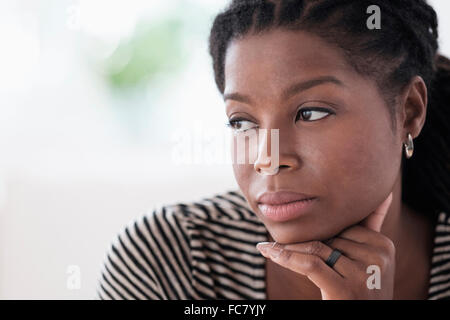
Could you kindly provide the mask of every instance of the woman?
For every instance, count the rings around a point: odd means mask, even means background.
[[[238,140],[257,135],[257,144],[249,142],[243,150],[232,149],[237,153],[256,154],[254,161],[238,162],[234,157],[233,170],[240,190],[232,190],[193,202],[164,205],[134,221],[122,230],[107,254],[98,287],[98,296],[103,299],[444,299],[450,297],[450,242],[448,112],[450,61],[437,53],[438,47],[437,20],[435,11],[423,0],[369,1],[353,0],[265,1],[235,0],[215,18],[209,40],[216,84],[223,97],[234,144],[239,145]],[[369,22],[378,20],[379,26],[373,28]]]

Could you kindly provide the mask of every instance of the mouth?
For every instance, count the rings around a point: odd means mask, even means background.
[[[281,203],[258,203],[258,207],[262,214],[268,219],[273,221],[280,222],[292,220],[301,216],[307,213],[316,202],[317,197],[310,198],[306,198],[299,200],[292,201]]]
[[[257,199],[257,204],[278,205],[283,205],[302,200],[308,200],[316,198],[316,196],[308,194],[288,191],[280,191],[278,192],[266,192],[260,195]]]

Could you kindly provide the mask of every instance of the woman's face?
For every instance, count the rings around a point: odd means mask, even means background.
[[[268,134],[260,137],[257,144],[258,156],[253,162],[239,163],[234,158],[233,169],[237,182],[252,209],[265,225],[275,241],[285,243],[327,239],[368,216],[384,199],[392,189],[400,173],[402,145],[401,135],[392,132],[388,109],[374,82],[359,75],[346,63],[340,51],[312,34],[300,31],[286,31],[278,29],[257,36],[253,35],[231,42],[227,50],[225,61],[225,85],[224,96],[228,120],[241,119],[238,128],[252,130],[267,129]],[[284,222],[270,220],[264,216],[258,207],[257,197],[264,192],[290,191],[312,195],[317,197],[308,210],[297,218]],[[279,129],[279,169],[276,174],[262,175],[257,171],[268,167],[260,146],[265,144],[270,160],[273,156],[270,151],[271,140],[270,129]],[[297,83],[319,78],[336,79],[332,81],[317,81],[288,95],[283,94],[287,88]],[[234,131],[234,144],[242,132]],[[237,93],[248,98],[243,101],[233,93]],[[307,108],[323,108],[319,110],[300,111]],[[247,152],[256,147],[246,144]]]

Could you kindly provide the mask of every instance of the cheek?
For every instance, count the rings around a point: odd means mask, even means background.
[[[249,170],[248,165],[241,164],[237,164],[233,163],[233,170],[235,178],[235,179],[237,183],[241,189],[243,191],[248,189],[249,179]]]
[[[248,201],[248,205],[249,205],[252,211],[257,212],[257,208],[253,204],[252,200],[256,192],[255,193],[254,187],[254,183],[252,184],[254,178],[253,174],[254,168],[253,170],[253,165],[243,164],[237,164],[233,163],[233,170],[236,182],[240,190]]]
[[[329,144],[330,152],[327,156],[330,166],[326,169],[328,176],[333,179],[329,183],[331,196],[336,200],[344,211],[354,212],[354,219],[362,218],[368,215],[366,211],[374,206],[373,199],[379,199],[378,194],[386,193],[387,189],[393,186],[398,176],[401,158],[399,157],[394,144],[392,136],[389,131],[381,130],[368,126],[352,126],[350,131],[347,126],[347,131],[340,131],[339,141],[334,144]]]
[[[370,185],[370,180],[367,180],[373,177],[373,172],[375,168],[376,156],[375,158],[374,146],[366,139],[365,135],[359,134],[361,135],[351,135],[345,136],[342,140],[343,143],[339,143],[338,147],[335,151],[335,157],[331,158],[335,161],[337,169],[335,172],[340,176],[339,183],[349,186],[353,185],[366,184]]]
[[[249,161],[248,139],[243,150],[241,145],[240,151],[239,150],[237,142],[237,137],[233,135],[231,137],[230,152],[235,179],[242,192],[246,195],[248,194],[250,181],[254,168],[253,164]],[[243,156],[245,160],[244,164],[238,160],[238,151],[243,152],[244,154]]]

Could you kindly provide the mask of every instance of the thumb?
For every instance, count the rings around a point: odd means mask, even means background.
[[[359,224],[361,225],[380,233],[381,227],[387,214],[389,208],[392,202],[393,195],[392,191],[388,196],[378,207],[375,211],[374,211]]]

